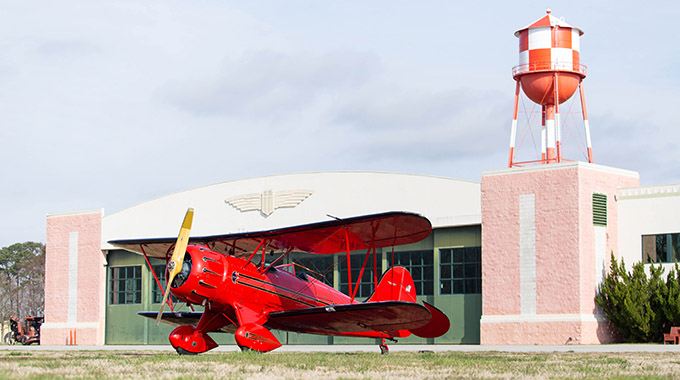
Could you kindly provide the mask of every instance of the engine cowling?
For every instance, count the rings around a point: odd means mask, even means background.
[[[222,255],[204,247],[194,246],[187,246],[187,252],[182,265],[182,269],[176,277],[171,285],[171,291],[173,295],[183,302],[204,305],[214,300],[219,291],[222,286],[226,269],[226,260]]]

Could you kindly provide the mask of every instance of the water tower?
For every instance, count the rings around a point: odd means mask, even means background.
[[[586,67],[580,64],[580,37],[583,31],[551,15],[551,11],[547,9],[547,15],[514,33],[519,39],[519,65],[513,68],[513,77],[516,81],[516,85],[508,167],[519,166],[532,163],[548,164],[562,162],[561,131],[559,105],[568,100],[579,88],[581,103],[581,107],[585,128],[585,137],[588,162],[593,163],[592,150],[582,82],[586,75]],[[517,134],[517,122],[520,87],[528,98],[542,107],[541,138],[541,157],[537,160],[519,162],[515,161],[515,142]]]

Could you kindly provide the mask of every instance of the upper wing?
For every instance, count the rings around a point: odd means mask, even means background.
[[[401,301],[387,301],[383,302],[362,303],[310,308],[276,312],[270,313],[267,326],[275,329],[305,333],[326,334],[379,331],[391,331],[417,329],[426,325],[432,318],[428,309],[422,305],[416,303]]]
[[[405,212],[389,212],[338,220],[334,220],[273,230],[189,238],[189,243],[206,246],[220,253],[241,256],[252,253],[264,239],[266,244],[264,249],[278,251],[291,249],[299,251],[321,254],[330,254],[346,251],[348,240],[350,250],[368,249],[370,247],[380,248],[415,243],[427,237],[431,232],[431,225],[428,219],[417,214]],[[161,238],[159,239],[140,239],[108,241],[113,245],[123,249],[139,253],[145,252],[148,256],[165,258],[170,255],[176,238]]]

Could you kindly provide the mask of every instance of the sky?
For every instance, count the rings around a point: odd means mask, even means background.
[[[585,32],[581,39],[581,62],[589,68],[584,85],[595,163],[639,172],[642,185],[680,183],[680,126],[677,121],[680,104],[680,31],[672,21],[680,17],[680,3],[670,1],[647,4],[638,1],[468,2],[445,1],[195,0],[62,0],[58,1],[0,0],[0,196],[0,247],[23,241],[45,241],[46,214],[103,208],[107,215],[160,196],[209,184],[268,175],[321,171],[375,171],[420,174],[480,181],[482,172],[506,168],[515,85],[511,68],[518,64],[518,40],[513,33],[545,15],[547,9]],[[564,131],[564,150],[583,162],[582,123],[577,95],[560,108],[573,125]],[[521,127],[517,150],[530,156],[536,155],[536,128]],[[520,109],[528,121],[536,108],[525,98]]]

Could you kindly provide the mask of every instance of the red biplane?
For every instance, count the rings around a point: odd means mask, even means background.
[[[430,221],[419,215],[403,212],[393,212],[342,219],[267,231],[203,237],[189,237],[194,209],[188,209],[178,239],[117,240],[109,242],[115,246],[151,257],[168,259],[166,276],[169,280],[159,312],[139,312],[140,315],[177,326],[168,339],[179,354],[198,354],[214,348],[218,345],[207,333],[214,332],[234,333],[236,341],[242,350],[270,351],[282,346],[270,329],[312,334],[377,338],[382,338],[381,353],[388,353],[386,339],[393,340],[411,335],[427,338],[439,337],[448,331],[450,323],[445,314],[429,303],[417,304],[414,283],[408,270],[402,267],[392,267],[377,280],[376,249],[413,243],[423,240],[431,233]],[[293,251],[325,255],[346,252],[349,284],[349,296],[340,292],[304,272],[295,274],[276,264]],[[372,255],[375,291],[364,303],[355,299],[362,276]],[[170,293],[181,303],[204,306],[203,312],[162,312]],[[361,270],[355,285],[351,279],[350,251],[366,250]],[[279,255],[271,264],[265,264],[266,253]]]

